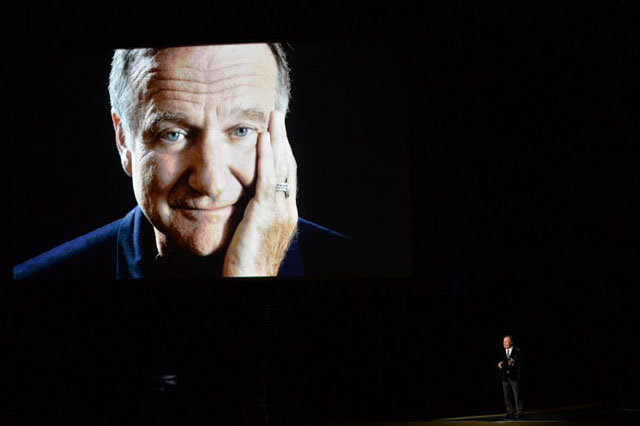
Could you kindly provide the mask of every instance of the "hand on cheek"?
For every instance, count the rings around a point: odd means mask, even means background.
[[[297,176],[296,163],[287,136],[283,113],[271,111],[268,131],[259,135],[257,146],[257,172],[255,196],[248,202],[243,218],[236,229],[227,250],[223,270],[223,276],[273,276],[277,274],[295,232],[298,219],[296,200],[297,188]],[[276,191],[276,184],[288,183],[288,194],[282,191]]]

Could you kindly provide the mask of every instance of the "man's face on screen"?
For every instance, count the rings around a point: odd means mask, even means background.
[[[131,171],[136,199],[155,229],[156,239],[160,245],[201,256],[216,253],[227,245],[243,213],[247,199],[251,197],[256,176],[256,148],[258,133],[266,131],[270,112],[275,106],[277,71],[275,59],[267,44],[207,46],[168,49],[160,51],[156,57],[158,66],[152,69],[140,114],[142,128],[136,132],[135,143],[131,153]]]

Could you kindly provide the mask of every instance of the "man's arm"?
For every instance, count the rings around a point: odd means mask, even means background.
[[[508,361],[508,365],[511,366],[517,366],[518,370],[522,367],[523,363],[523,360],[522,353],[518,348],[518,350],[514,350],[511,354]]]

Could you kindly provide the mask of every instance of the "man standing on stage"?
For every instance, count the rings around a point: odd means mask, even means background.
[[[513,341],[512,336],[508,335],[503,338],[503,350],[497,365],[501,377],[507,414],[505,418],[517,419],[523,416],[523,404],[520,391],[520,386],[522,375],[523,355],[521,350],[513,346]]]

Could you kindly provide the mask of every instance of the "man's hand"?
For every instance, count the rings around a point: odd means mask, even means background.
[[[498,368],[502,369],[503,365],[504,362],[502,361],[501,360],[498,364]]]
[[[223,269],[223,276],[276,276],[296,230],[298,219],[296,200],[297,190],[297,166],[287,136],[283,112],[271,111],[268,132],[261,133],[258,138],[257,149],[256,194],[249,202],[245,210],[243,218],[236,229],[226,253]],[[289,194],[287,198],[285,192],[275,190],[276,183],[285,183],[289,184]]]
[[[508,365],[511,366],[513,366],[515,364],[515,360],[512,358],[511,357],[508,361]]]

